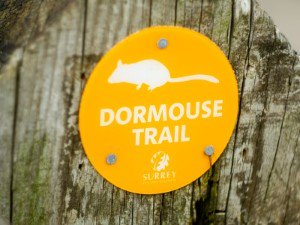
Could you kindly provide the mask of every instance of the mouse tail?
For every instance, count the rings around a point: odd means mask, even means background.
[[[170,82],[182,82],[194,80],[200,80],[207,81],[213,83],[219,83],[219,80],[213,76],[209,75],[199,74],[195,75],[193,75],[180,77],[176,78],[171,78],[167,81]]]

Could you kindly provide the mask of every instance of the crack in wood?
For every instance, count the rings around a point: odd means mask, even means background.
[[[10,181],[10,202],[9,209],[10,207],[9,215],[9,219],[10,223],[13,223],[13,197],[13,190],[14,170],[14,156],[15,148],[16,134],[17,128],[16,130],[17,124],[17,119],[18,111],[19,101],[20,77],[20,72],[22,65],[22,59],[17,63],[16,70],[15,87],[15,91],[14,95],[15,95],[14,103],[13,122],[12,135],[11,156]]]

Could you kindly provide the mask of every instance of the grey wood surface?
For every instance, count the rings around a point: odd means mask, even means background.
[[[266,13],[262,11],[256,2],[248,0],[96,0],[3,1],[0,6],[0,61],[1,70],[0,77],[0,224],[83,224],[268,224],[298,224],[300,220],[300,137],[300,61],[286,39],[282,36]],[[91,71],[100,58],[117,42],[137,30],[154,25],[175,25],[187,27],[205,34],[218,44],[228,57],[235,71],[239,83],[240,110],[236,128],[226,150],[210,171],[190,185],[169,193],[158,195],[137,195],[120,190],[105,180],[92,168],[83,151],[78,133],[78,109],[82,90]]]

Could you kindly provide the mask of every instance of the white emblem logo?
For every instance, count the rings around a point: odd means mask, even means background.
[[[169,155],[166,153],[162,151],[159,151],[157,152],[153,155],[151,159],[151,163],[153,164],[153,170],[157,171],[161,171],[165,169],[169,164]]]
[[[199,74],[192,75],[175,78],[172,78],[168,69],[165,65],[158,61],[152,59],[144,60],[135,63],[129,64],[123,64],[121,60],[118,61],[117,67],[107,81],[110,83],[128,83],[137,85],[137,89],[141,88],[142,84],[145,84],[149,86],[148,90],[152,90],[156,88],[164,85],[168,82],[182,82],[194,80],[200,80],[207,81],[213,83],[219,83],[219,80],[213,76],[209,75]]]

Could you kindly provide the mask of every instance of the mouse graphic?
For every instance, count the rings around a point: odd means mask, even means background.
[[[207,81],[213,83],[219,83],[218,79],[210,75],[199,74],[180,77],[176,78],[172,78],[168,69],[165,65],[160,62],[156,60],[151,59],[147,59],[130,64],[123,64],[121,60],[118,60],[117,67],[107,81],[112,84],[117,83],[128,83],[137,85],[137,89],[141,88],[142,84],[149,85],[148,90],[152,90],[156,88],[164,85],[168,82],[182,82],[196,80],[200,80]]]

